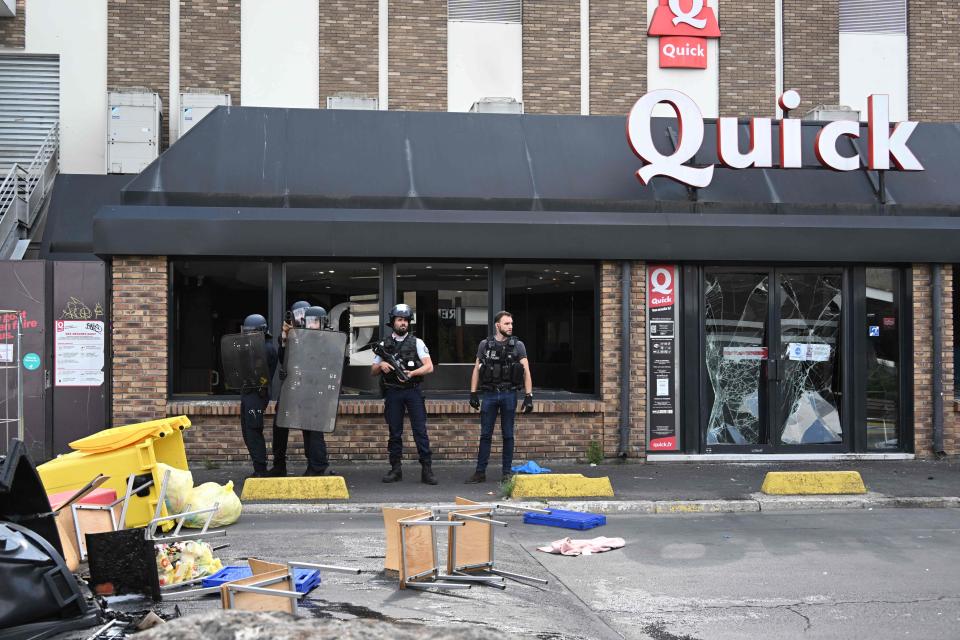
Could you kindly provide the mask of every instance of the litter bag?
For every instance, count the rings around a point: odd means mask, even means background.
[[[210,523],[210,527],[219,527],[232,524],[238,520],[242,511],[242,504],[233,489],[233,481],[228,481],[226,485],[219,485],[213,482],[208,482],[193,488],[188,501],[190,511],[194,511],[208,508],[216,504],[220,504]],[[202,528],[206,520],[207,514],[199,514],[185,518],[184,526],[191,528]]]
[[[170,474],[167,485],[165,503],[168,513],[173,514],[185,512],[190,499],[190,494],[193,489],[193,479],[190,471],[178,469],[162,463],[158,463],[158,475],[162,478],[165,471],[169,470]]]

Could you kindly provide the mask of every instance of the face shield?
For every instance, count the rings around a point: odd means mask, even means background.
[[[293,322],[292,323],[294,327],[304,327],[304,323],[306,310],[306,306],[305,307],[292,310],[291,314]]]
[[[305,329],[322,329],[322,318],[318,316],[311,316],[305,318]]]

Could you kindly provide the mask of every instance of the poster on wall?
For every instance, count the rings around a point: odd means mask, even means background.
[[[646,286],[648,295],[647,310],[648,339],[647,343],[648,365],[647,378],[648,418],[647,423],[648,451],[679,451],[678,379],[679,373],[677,334],[679,309],[678,298],[679,288],[677,280],[678,270],[677,265],[648,265]]]
[[[104,322],[89,320],[56,320],[55,325],[55,356],[54,360],[55,374],[55,385],[68,387],[99,386],[104,383]]]

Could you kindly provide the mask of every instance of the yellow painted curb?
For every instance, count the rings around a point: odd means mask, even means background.
[[[614,492],[608,477],[596,478],[589,478],[579,474],[544,474],[542,475],[515,475],[515,485],[511,495],[515,498],[528,497],[553,497],[557,498],[576,497],[614,497]]]
[[[334,499],[348,499],[349,495],[344,478],[339,476],[319,476],[311,477],[248,478],[244,483],[241,500],[311,500]]]
[[[761,488],[762,493],[773,495],[809,495],[832,494],[863,494],[867,492],[866,488],[859,473],[855,471],[815,471],[811,472],[768,472]]]

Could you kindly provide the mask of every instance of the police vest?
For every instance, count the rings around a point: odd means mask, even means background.
[[[491,336],[486,339],[481,352],[480,365],[480,383],[482,388],[489,391],[519,388],[524,382],[524,368],[517,354],[517,338],[512,336],[502,342]]]
[[[417,339],[412,333],[408,333],[405,339],[399,341],[394,339],[392,335],[385,338],[383,344],[385,350],[396,357],[404,371],[411,371],[420,368],[423,364],[417,352]],[[390,388],[413,388],[419,385],[420,377],[411,378],[407,383],[400,382],[394,372],[381,374],[381,385]]]

